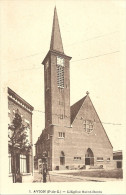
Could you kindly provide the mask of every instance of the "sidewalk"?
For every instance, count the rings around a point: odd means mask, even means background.
[[[89,182],[93,181],[96,182],[100,182],[115,181],[122,181],[122,179],[111,178],[107,178],[95,177],[87,177],[79,176],[71,175],[63,174],[62,172],[58,172],[54,171],[55,172],[50,172],[50,175],[62,177],[69,178],[73,178],[80,181],[80,182],[85,181],[91,181]]]
[[[34,178],[32,182],[34,183],[37,182],[38,183],[43,182],[43,175],[37,171],[35,171],[34,174]],[[47,179],[46,177],[47,182],[48,182],[52,181],[50,179],[50,175],[47,175]]]

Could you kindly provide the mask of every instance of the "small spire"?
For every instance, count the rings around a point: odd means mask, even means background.
[[[89,93],[89,92],[87,91],[86,93],[88,97]]]
[[[50,46],[50,50],[53,50],[58,51],[62,53],[64,53],[62,41],[60,30],[58,19],[56,7],[55,5],[54,11],[53,24],[52,29],[52,33]]]

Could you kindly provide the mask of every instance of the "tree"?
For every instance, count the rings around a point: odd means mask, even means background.
[[[12,123],[8,125],[8,135],[9,141],[8,139],[9,152],[11,155],[11,167],[13,183],[16,183],[16,175],[17,171],[20,172],[20,170],[17,170],[16,159],[16,155],[19,154],[27,153],[29,152],[31,148],[31,144],[30,144],[28,139],[26,138],[28,137],[27,132],[28,125],[24,125],[20,114],[17,108],[17,112],[16,110],[14,118],[12,122]]]

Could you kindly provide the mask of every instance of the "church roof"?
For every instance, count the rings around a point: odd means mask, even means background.
[[[72,124],[75,118],[83,103],[87,96],[87,95],[81,99],[70,107],[71,115],[71,124]]]
[[[60,30],[58,19],[58,17],[56,8],[55,6],[54,13],[53,24],[52,29],[52,33],[50,46],[50,50],[58,51],[59,52],[64,53],[62,41]]]

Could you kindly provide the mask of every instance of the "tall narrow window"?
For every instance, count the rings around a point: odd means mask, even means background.
[[[64,59],[60,57],[57,57],[57,83],[58,87],[63,88],[64,88]]]
[[[27,172],[26,161],[26,155],[21,155],[20,153],[20,172],[22,173],[26,173]]]
[[[49,89],[49,62],[47,61],[45,65],[46,77],[46,90]]]
[[[9,173],[13,172],[11,170],[11,154],[10,153],[8,154],[9,160]]]

